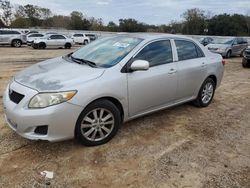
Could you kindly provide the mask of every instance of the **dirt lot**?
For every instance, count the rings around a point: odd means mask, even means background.
[[[51,143],[40,141],[31,141],[21,138],[8,127],[4,120],[2,105],[2,94],[10,78],[18,71],[41,60],[68,53],[73,50],[35,50],[23,47],[18,49],[7,47],[0,47],[0,94],[1,99],[0,114],[0,187],[44,187],[44,182],[39,173],[44,170],[52,171],[56,174],[48,187],[143,187],[186,188],[190,187],[199,188],[227,188],[250,187],[250,69],[242,69],[241,64],[241,58],[232,58],[227,61],[225,75],[221,87],[217,90],[214,101],[208,108],[200,109],[188,104],[166,110],[126,123],[112,141],[105,145],[91,148],[84,147],[74,141],[68,141],[57,143]]]

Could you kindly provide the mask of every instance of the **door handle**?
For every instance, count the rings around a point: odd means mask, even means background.
[[[202,67],[206,67],[206,63],[204,61],[201,66]]]
[[[168,73],[169,74],[173,74],[177,72],[177,70],[173,68],[171,68]]]

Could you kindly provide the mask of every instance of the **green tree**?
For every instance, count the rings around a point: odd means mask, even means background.
[[[90,23],[90,28],[88,29],[95,31],[100,31],[104,30],[104,26],[103,21],[101,18],[95,19],[93,16],[92,19],[91,17],[89,21]]]
[[[119,31],[119,28],[117,24],[116,24],[112,21],[110,21],[107,26],[107,30],[112,32],[116,32]]]
[[[13,12],[12,11],[12,7],[9,1],[5,0],[1,1],[0,2],[0,9],[2,10],[1,19],[3,23],[7,26],[9,26],[10,25],[12,20],[12,16]]]
[[[85,30],[89,28],[90,27],[90,23],[88,19],[87,21],[86,17],[85,19],[82,13],[77,11],[73,11],[70,15],[70,18],[69,29],[80,30]]]
[[[19,18],[14,19],[11,24],[10,26],[13,28],[27,28],[31,26],[30,21],[28,18],[21,17],[17,17]]]
[[[186,34],[204,34],[204,29],[206,24],[205,21],[206,17],[205,19],[204,11],[197,8],[193,8],[195,9],[189,9],[181,16],[185,19],[184,23],[183,32]]]
[[[4,28],[5,26],[5,25],[0,18],[0,28]]]
[[[119,27],[120,31],[125,32],[144,32],[146,31],[146,27],[145,24],[141,23],[134,19],[128,18],[130,19],[120,19],[119,22]]]
[[[213,35],[232,36],[243,35],[247,35],[248,31],[248,27],[247,25],[245,16],[237,14],[232,15],[226,14],[220,14],[222,15],[217,15],[213,17],[209,20],[208,28],[209,30],[208,34]]]

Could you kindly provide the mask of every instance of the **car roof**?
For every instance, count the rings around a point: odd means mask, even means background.
[[[130,37],[139,38],[147,40],[152,40],[164,38],[179,39],[187,39],[192,40],[192,38],[191,37],[187,37],[183,35],[168,34],[158,33],[119,33],[116,35],[126,36]]]

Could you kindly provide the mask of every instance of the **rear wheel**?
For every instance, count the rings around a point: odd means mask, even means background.
[[[22,41],[17,39],[15,39],[14,41],[13,39],[11,46],[16,47],[21,47],[22,43]]]
[[[199,107],[206,107],[211,103],[214,96],[215,88],[215,83],[212,78],[207,78],[204,82],[201,87],[197,98],[193,103],[195,105]]]
[[[65,46],[66,49],[70,49],[71,48],[71,44],[70,43],[66,43]]]
[[[225,58],[230,58],[232,54],[232,51],[230,49],[226,54]]]
[[[76,137],[83,145],[90,146],[95,146],[107,143],[109,141],[115,136],[119,128],[121,123],[121,119],[120,112],[116,106],[111,102],[107,100],[99,100],[95,102],[94,102],[87,106],[85,110],[81,113],[77,121],[76,128]]]
[[[242,66],[245,68],[249,68],[250,67],[250,63],[247,62],[250,60],[244,60],[243,58],[242,62]]]
[[[86,45],[88,44],[88,40],[84,40],[83,44]]]

